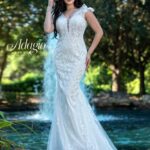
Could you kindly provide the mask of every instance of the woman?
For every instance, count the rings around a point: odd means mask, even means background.
[[[47,150],[116,150],[116,148],[111,141],[107,135],[105,131],[97,119],[91,107],[87,101],[85,96],[80,88],[80,81],[83,75],[87,69],[91,60],[91,56],[101,39],[103,35],[103,31],[97,19],[94,14],[94,9],[88,6],[80,0],[58,0],[54,2],[54,0],[49,0],[44,24],[44,32],[49,33],[54,32],[54,36],[56,37],[58,32],[59,37],[55,51],[54,62],[56,70],[57,80],[57,86],[54,109],[54,115],[48,141]],[[95,33],[95,35],[92,43],[88,50],[88,52],[83,38],[84,32],[88,23]]]

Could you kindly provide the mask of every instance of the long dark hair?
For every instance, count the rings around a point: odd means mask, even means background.
[[[58,37],[57,36],[56,21],[60,14],[64,12],[65,12],[65,11],[67,8],[65,3],[64,0],[55,0],[53,7],[52,13],[53,17],[54,29],[54,38]],[[75,0],[74,3],[74,5],[76,8],[80,8],[81,7],[83,3],[82,0]]]

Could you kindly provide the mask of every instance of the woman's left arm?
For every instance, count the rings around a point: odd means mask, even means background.
[[[93,12],[89,11],[88,10],[85,14],[85,18],[90,26],[93,30],[95,33],[95,35],[90,47],[89,47],[87,55],[87,56],[86,62],[87,68],[90,62],[90,58],[95,49],[98,45],[103,35],[103,30],[98,20],[94,14]]]
[[[99,43],[103,35],[103,31],[101,26],[98,20],[94,14],[93,12],[89,11],[88,10],[85,14],[85,17],[88,23],[95,33],[95,35],[91,45],[88,51],[89,54],[92,54],[95,49]]]

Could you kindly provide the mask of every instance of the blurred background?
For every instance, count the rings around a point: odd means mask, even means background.
[[[84,84],[88,90],[85,90],[85,94],[90,95],[88,100],[102,125],[118,149],[119,150],[150,150],[150,43],[150,0],[95,0],[97,1],[88,0],[84,1],[85,4],[96,9],[94,13],[98,19],[104,31],[104,35],[100,43],[92,56],[90,65],[88,71],[85,76]],[[35,0],[22,0],[18,1],[8,0],[0,0],[0,149],[8,149],[45,150],[51,123],[49,116],[51,106],[51,102],[43,99],[53,100],[54,74],[53,70],[52,53],[57,41],[55,38],[49,42],[50,46],[46,46],[47,40],[49,36],[44,33],[43,26],[47,5],[47,1]],[[88,25],[84,38],[88,48],[91,44],[94,34]],[[48,77],[50,87],[49,91],[46,91],[47,86],[45,81]]]

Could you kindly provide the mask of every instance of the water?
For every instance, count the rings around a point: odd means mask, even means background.
[[[95,113],[96,113],[99,120],[118,149],[119,150],[150,150],[150,110],[146,109],[131,109],[115,108],[113,109],[95,109]],[[7,119],[12,120],[23,120],[28,126],[33,127],[33,130],[37,133],[36,135],[32,133],[26,128],[20,125],[15,126],[20,134],[21,135],[14,134],[14,132],[10,130],[8,131],[6,136],[14,141],[18,143],[23,143],[25,147],[26,150],[46,150],[46,146],[48,138],[48,136],[50,128],[50,121],[47,119],[40,117],[40,116],[39,112],[32,111],[30,112],[5,112]]]

